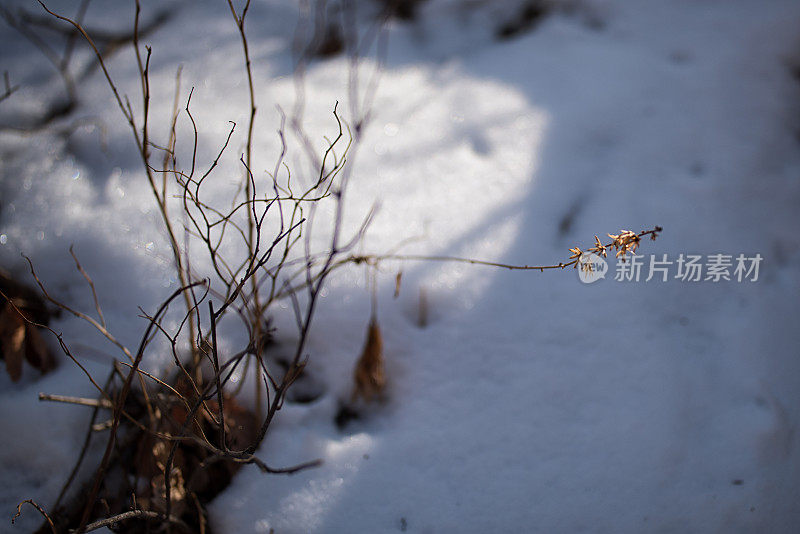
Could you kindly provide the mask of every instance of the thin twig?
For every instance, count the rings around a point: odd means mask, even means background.
[[[21,509],[24,504],[29,504],[35,508],[45,519],[51,530],[53,534],[58,534],[56,530],[55,526],[52,520],[45,510],[41,506],[31,499],[28,499],[23,501],[17,505],[17,511],[12,520],[12,524],[15,524],[16,520],[21,514]]]
[[[118,523],[134,519],[152,519],[165,520],[171,523],[187,526],[181,520],[173,516],[166,516],[157,512],[142,510],[132,510],[111,517],[88,524],[84,528],[71,531],[75,533],[80,532],[90,532],[105,527],[111,527]]]
[[[93,484],[87,500],[87,505],[83,513],[78,530],[78,534],[84,532],[107,468],[114,446],[117,432],[122,416],[122,408],[129,393],[134,375],[144,355],[145,348],[154,324],[165,311],[170,302],[181,295],[189,287],[181,287],[160,305],[154,316],[154,320],[150,322],[142,338],[131,370],[126,378],[115,404],[113,421],[106,449],[103,458],[95,475]],[[192,285],[199,285],[198,282]]]
[[[73,404],[91,407],[109,409],[113,408],[113,403],[106,399],[95,399],[67,396],[51,394],[39,393],[39,401],[49,401]]]
[[[69,251],[76,264],[76,267],[83,276],[90,287],[92,294],[96,311],[100,320],[100,324],[105,328],[107,327],[99,302],[94,283],[88,273],[82,267],[74,251],[74,245],[70,245]]]

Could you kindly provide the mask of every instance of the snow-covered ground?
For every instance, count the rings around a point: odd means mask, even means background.
[[[643,267],[640,281],[617,281],[613,258],[606,279],[583,285],[574,271],[528,272],[429,262],[384,264],[378,280],[378,310],[390,383],[390,402],[341,430],[333,423],[340,401],[347,398],[371,310],[364,269],[340,270],[331,280],[318,312],[308,350],[310,372],[325,392],[313,404],[286,404],[258,454],[275,466],[322,458],[323,466],[286,478],[245,468],[210,508],[214,533],[278,532],[796,532],[800,523],[800,271],[800,79],[800,4],[793,0],[580,0],[564,2],[529,31],[499,42],[492,33],[515,13],[519,1],[432,0],[421,5],[416,22],[391,22],[385,63],[367,57],[361,65],[362,90],[374,72],[380,74],[370,122],[355,156],[346,209],[350,228],[378,201],[381,206],[359,250],[382,253],[409,239],[402,252],[464,256],[514,264],[550,264],[566,259],[570,246],[589,247],[595,235],[663,226],[663,236],[642,244]],[[87,119],[66,137],[51,128],[31,135],[0,131],[0,266],[24,274],[20,252],[31,257],[49,289],[82,310],[93,310],[91,295],[67,254],[70,243],[95,281],[110,330],[134,346],[145,325],[136,307],[150,310],[177,287],[157,212],[125,124],[101,75],[80,82],[81,106],[56,126]],[[153,130],[166,137],[177,64],[201,129],[200,157],[211,160],[233,121],[245,124],[248,110],[239,37],[224,1],[172,2],[177,14],[145,41],[152,46]],[[87,409],[37,401],[38,392],[91,396],[92,390],[81,371],[65,361],[58,370],[39,379],[30,368],[18,385],[0,376],[0,512],[10,518],[17,503],[30,497],[45,505],[55,499],[83,438]],[[278,105],[290,111],[296,95],[291,47],[298,12],[290,0],[255,1],[247,20],[259,105],[254,168],[271,170],[280,149]],[[0,66],[21,89],[0,105],[0,124],[11,124],[44,110],[60,82],[39,51],[2,24]],[[338,99],[345,119],[350,111],[347,58],[312,61],[305,72],[306,126],[316,139],[335,133],[330,112]],[[103,377],[114,349],[77,320],[63,316],[54,323],[91,371]],[[676,278],[679,255],[731,255],[730,280],[692,282]],[[127,27],[132,9],[97,1],[88,11],[87,24]],[[108,64],[123,90],[135,95],[137,79],[133,55],[125,49]],[[758,274],[737,282],[734,272],[738,255],[763,257]],[[293,317],[288,309],[274,311],[279,343],[291,346]],[[652,255],[672,261],[667,280],[647,279]],[[428,327],[417,326],[420,290],[428,296]],[[27,531],[40,520],[29,508],[14,531]],[[404,270],[400,297],[393,300],[396,270]],[[297,145],[290,146],[288,165],[302,165]],[[241,151],[245,128],[239,128],[230,145]],[[146,366],[158,370],[168,361],[152,355]],[[70,13],[76,6],[64,0],[50,6]],[[235,156],[225,172],[238,177]],[[143,13],[152,13],[164,3],[150,2]]]

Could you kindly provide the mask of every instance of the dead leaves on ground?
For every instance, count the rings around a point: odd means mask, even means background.
[[[172,534],[211,533],[205,506],[230,484],[238,470],[245,464],[217,456],[203,442],[218,446],[221,442],[218,402],[208,399],[198,411],[188,408],[197,401],[185,376],[170,381],[175,389],[151,397],[152,420],[148,414],[147,403],[139,391],[126,401],[126,411],[134,418],[121,420],[116,452],[103,478],[103,486],[96,503],[92,504],[91,519],[114,516],[134,509],[164,515],[167,509],[165,473],[169,471],[170,516],[175,519],[171,529]],[[242,450],[256,439],[258,423],[253,412],[245,408],[232,397],[224,395],[224,414],[225,442],[230,450]],[[123,534],[139,534],[163,532],[164,521],[156,517],[131,519],[117,524],[114,531]],[[71,504],[53,511],[53,517],[59,525],[74,525],[87,505],[85,494],[81,493]],[[185,436],[178,442],[169,436]]]
[[[175,396],[167,400],[163,398],[155,412],[158,416],[156,432],[140,432],[133,463],[121,467],[134,479],[140,481],[136,493],[136,501],[139,508],[163,514],[166,510],[165,473],[174,443],[159,435],[180,435],[182,428],[187,427],[191,436],[216,444],[220,443],[219,406],[215,400],[208,400],[195,416],[191,416],[186,404]],[[229,485],[235,474],[243,464],[229,460],[215,459],[210,451],[195,441],[186,440],[175,450],[170,469],[170,489],[171,513],[198,532],[205,521],[204,506]],[[234,398],[224,395],[224,419],[226,445],[233,450],[241,450],[254,441],[258,426],[254,414],[242,406]],[[176,381],[176,388],[187,400],[192,398],[191,388],[183,377]],[[123,512],[131,503],[126,502],[129,495],[122,492],[118,498],[123,501],[118,511]],[[187,421],[187,417],[193,417],[193,421]]]

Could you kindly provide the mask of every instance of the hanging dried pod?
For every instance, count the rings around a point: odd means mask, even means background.
[[[354,388],[352,400],[356,401],[359,397],[368,402],[382,399],[386,386],[386,380],[383,356],[383,342],[381,332],[377,320],[373,317],[370,321],[363,350],[354,370]]]

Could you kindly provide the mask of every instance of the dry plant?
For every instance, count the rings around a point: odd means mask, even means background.
[[[135,349],[127,347],[108,329],[92,279],[73,252],[75,267],[84,277],[96,307],[93,313],[82,312],[50,294],[29,259],[31,273],[46,301],[92,326],[122,354],[104,381],[93,376],[54,329],[20,312],[10,300],[8,305],[31,325],[52,331],[65,355],[80,368],[97,391],[97,399],[42,394],[42,400],[87,406],[93,408],[81,452],[56,501],[48,509],[27,500],[45,519],[39,533],[88,532],[107,526],[119,532],[210,532],[205,505],[223,489],[242,465],[252,464],[269,474],[291,474],[320,464],[316,459],[288,467],[273,467],[256,455],[292,387],[307,367],[307,345],[320,294],[331,272],[346,265],[365,265],[376,269],[383,260],[453,261],[519,270],[563,269],[581,264],[582,250],[575,248],[569,260],[554,265],[518,266],[458,257],[391,254],[361,255],[352,252],[370,223],[371,211],[352,235],[344,235],[342,219],[351,166],[347,165],[367,123],[378,76],[373,74],[361,90],[358,58],[373,46],[382,51],[380,20],[371,31],[361,33],[346,25],[356,23],[345,11],[341,13],[350,65],[350,111],[352,127],[341,118],[337,103],[332,110],[332,136],[326,139],[326,148],[319,154],[303,127],[303,66],[312,50],[303,36],[304,18],[298,31],[297,105],[289,120],[284,116],[278,134],[282,146],[271,172],[259,177],[253,171],[253,147],[258,106],[246,28],[249,0],[238,10],[232,0],[226,1],[243,50],[243,72],[248,89],[246,141],[240,158],[241,187],[224,201],[208,191],[238,125],[233,123],[215,155],[204,162],[198,151],[199,128],[191,107],[192,89],[181,109],[180,71],[178,72],[168,140],[158,145],[151,136],[150,47],[142,44],[141,6],[137,0],[130,40],[139,74],[138,105],[134,106],[110,74],[98,34],[83,27],[84,7],[77,18],[55,13],[39,0],[44,10],[68,36],[79,36],[90,48],[119,109],[128,124],[168,241],[179,286],[152,312],[140,311],[148,323]],[[386,385],[381,330],[373,312],[362,355],[355,368],[353,399],[381,400]],[[277,301],[290,301],[298,333],[289,361],[275,366],[266,356],[273,336],[268,315]],[[634,252],[642,236],[655,237],[661,228],[643,232],[622,232],[605,246],[598,241],[590,250],[601,254],[613,247],[622,255]],[[295,135],[313,174],[296,178],[286,167],[287,130]],[[158,349],[157,338],[169,349],[172,366],[166,376],[157,376],[141,368],[147,355]],[[326,231],[327,243],[320,251],[312,248],[315,215],[322,204],[330,204],[333,217]],[[237,350],[222,352],[217,341],[223,320],[239,325],[246,335]],[[253,409],[239,403],[233,377],[246,373],[257,386]],[[192,129],[188,162],[178,161],[178,120],[185,120]],[[89,477],[81,475],[96,436],[104,436],[101,458]],[[180,319],[174,328],[164,319],[173,304],[181,303]],[[184,226],[181,232],[175,223],[175,197]],[[311,12],[307,2],[301,2],[301,9]],[[14,90],[6,81],[6,94]]]
[[[337,105],[333,105],[333,135],[326,139],[327,148],[318,155],[302,126],[302,93],[290,125],[305,151],[313,176],[294,177],[284,163],[287,149],[285,124],[280,127],[281,152],[266,180],[251,172],[257,106],[246,24],[250,1],[238,9],[231,0],[226,3],[240,37],[249,96],[246,144],[239,161],[242,171],[241,186],[226,202],[207,192],[237,126],[233,124],[214,158],[204,163],[198,151],[199,129],[192,112],[190,90],[181,113],[179,82],[176,88],[169,138],[162,144],[154,143],[151,133],[150,47],[141,44],[141,8],[137,0],[131,42],[139,74],[139,103],[135,107],[111,75],[97,37],[82,25],[81,19],[64,16],[39,3],[52,20],[69,25],[91,49],[120,110],[130,128],[171,249],[173,266],[181,285],[154,312],[141,312],[149,323],[135,351],[123,345],[107,327],[92,280],[74,256],[77,269],[83,274],[93,294],[95,312],[85,313],[52,296],[30,262],[31,273],[45,298],[58,308],[90,324],[123,353],[105,382],[94,378],[54,330],[62,350],[82,370],[98,392],[98,400],[44,394],[41,400],[67,402],[95,408],[80,457],[50,512],[32,502],[46,519],[41,532],[88,531],[111,525],[131,533],[161,525],[174,532],[208,531],[204,505],[222,489],[240,466],[252,463],[266,473],[289,474],[317,465],[316,459],[286,468],[274,468],[255,455],[291,387],[304,371],[309,332],[321,291],[333,265],[359,241],[370,220],[370,213],[352,236],[342,235],[342,212],[349,174],[344,170],[347,157],[366,118],[358,104],[353,109],[359,127],[354,134],[340,116]],[[293,308],[299,334],[290,361],[279,370],[264,358],[272,336],[267,312],[277,300],[288,300]],[[175,370],[160,378],[140,368],[156,337],[166,340]],[[332,203],[333,220],[328,243],[321,252],[312,250],[311,232],[318,204]],[[106,443],[99,464],[81,491],[72,490],[95,435],[106,433]],[[238,322],[246,332],[246,340],[234,354],[219,354],[217,329],[222,321]],[[247,409],[236,402],[232,376],[251,372],[258,392],[255,409]],[[177,123],[181,114],[191,127],[191,155],[185,167],[177,160]],[[177,327],[170,329],[164,319],[170,305],[182,301],[184,310]],[[182,238],[171,211],[175,196],[180,200],[179,214],[185,219]],[[198,273],[199,257],[194,250],[200,249],[210,272]],[[112,413],[104,423],[97,420],[106,409]],[[189,342],[189,352],[181,351],[184,340]]]
[[[616,256],[624,261],[627,254],[635,254],[643,237],[648,237],[652,240],[656,239],[659,233],[663,231],[662,227],[656,225],[653,229],[641,231],[637,233],[629,230],[621,230],[619,235],[606,234],[613,240],[603,246],[598,236],[595,236],[595,244],[589,247],[584,251],[578,247],[569,248],[570,255],[568,259],[555,264],[537,265],[519,265],[502,263],[455,256],[435,255],[421,255],[392,253],[384,254],[352,254],[340,259],[331,266],[332,270],[347,263],[364,264],[376,267],[382,262],[391,260],[408,261],[425,261],[462,263],[513,270],[531,271],[562,270],[570,267],[591,270],[591,265],[588,261],[587,253],[595,253],[605,257],[607,250],[613,248],[616,252]],[[400,274],[397,274],[395,293],[399,293]]]

